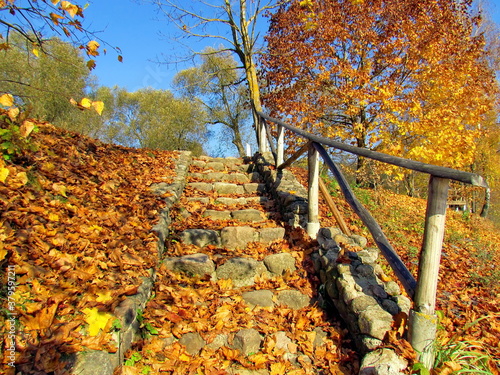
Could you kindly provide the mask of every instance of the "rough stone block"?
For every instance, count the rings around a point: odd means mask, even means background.
[[[231,183],[223,182],[217,182],[213,184],[213,187],[216,192],[220,194],[235,194],[240,195],[244,194],[244,191],[243,186]]]
[[[265,184],[261,183],[257,183],[253,182],[254,183],[247,183],[243,185],[244,189],[247,194],[258,193],[263,193],[266,191],[266,187]]]
[[[228,344],[228,336],[224,334],[219,334],[214,338],[212,342],[209,343],[205,346],[208,348],[215,351],[223,346],[227,346]]]
[[[367,354],[363,359],[359,373],[359,375],[403,375],[404,371],[408,365],[407,361],[397,356],[395,352],[391,349],[383,348],[384,349],[379,349]]]
[[[250,258],[237,257],[228,260],[223,264],[217,268],[216,273],[218,279],[231,279],[235,287],[254,285],[255,277],[263,274],[266,270],[265,266],[262,263]]]
[[[382,341],[387,331],[391,330],[392,319],[392,315],[383,309],[379,306],[374,306],[361,312],[359,316],[358,322],[361,333],[367,334]]]
[[[186,244],[191,244],[199,247],[203,247],[208,245],[212,245],[219,246],[220,244],[220,239],[218,231],[203,229],[187,229],[182,232],[180,236],[181,241]]]
[[[306,295],[302,294],[299,290],[283,290],[278,293],[277,299],[278,303],[283,304],[292,309],[300,309],[309,305],[310,303],[310,298]]]
[[[266,220],[262,212],[258,210],[254,209],[246,209],[242,210],[232,211],[231,215],[233,219],[244,222],[258,222]]]
[[[240,173],[232,173],[230,174],[220,174],[216,180],[214,177],[214,180],[229,182],[238,183],[248,183],[249,179],[248,175]]]
[[[190,275],[211,275],[215,270],[215,265],[213,261],[205,254],[198,253],[180,257],[175,259],[173,263],[173,271],[186,273]]]
[[[272,254],[265,257],[263,261],[269,272],[275,275],[283,275],[286,271],[295,272],[296,269],[295,264],[295,258],[289,253],[279,253],[277,254]]]
[[[258,231],[259,233],[259,241],[266,244],[276,240],[283,239],[285,236],[285,228],[279,227],[275,227],[277,228],[263,228]]]
[[[188,186],[200,191],[207,192],[209,192],[213,190],[214,189],[214,185],[210,183],[198,182],[191,182],[193,183],[189,183]]]
[[[187,333],[182,336],[179,340],[179,343],[185,346],[186,348],[187,353],[191,355],[197,355],[206,344],[205,340],[203,339],[199,333],[195,333],[191,332],[192,333]]]
[[[262,341],[262,338],[258,331],[254,329],[242,329],[236,333],[233,339],[233,343],[232,344],[233,348],[239,350],[242,354],[247,355],[254,353],[256,353],[260,350],[260,346]]]
[[[269,307],[273,307],[274,305],[273,297],[274,293],[270,290],[256,290],[254,291],[245,292],[242,296],[246,303],[256,306]]]
[[[220,171],[224,171],[225,169],[225,165],[223,162],[219,162],[214,161],[210,162],[209,162],[203,167],[209,170]]]
[[[352,300],[351,304],[351,308],[354,313],[357,314],[361,313],[361,312],[366,310],[371,307],[374,306],[378,305],[378,302],[373,297],[366,295],[361,295]]]
[[[230,249],[235,249],[239,248],[242,249],[246,247],[248,243],[256,240],[256,231],[254,228],[246,226],[241,227],[226,227],[221,230],[221,245]]]
[[[231,211],[225,211],[211,210],[207,210],[203,213],[203,217],[208,217],[213,220],[230,220],[231,218]]]
[[[369,248],[356,252],[358,256],[364,264],[372,264],[376,262],[379,256],[379,250],[375,248]]]

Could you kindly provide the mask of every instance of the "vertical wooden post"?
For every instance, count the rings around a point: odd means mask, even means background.
[[[284,163],[284,138],[285,128],[281,125],[278,124],[277,127],[277,167]]]
[[[319,154],[313,144],[311,144],[308,150],[308,167],[309,171],[308,182],[308,213],[307,232],[312,238],[316,238],[318,232],[320,228],[319,219]]]
[[[266,126],[266,120],[259,116],[258,126],[258,130],[257,135],[258,133],[258,138],[259,152],[262,154],[268,151],[267,141]]]
[[[436,297],[439,269],[445,225],[449,180],[432,176],[430,177],[423,245],[419,261],[418,280],[414,301],[414,307],[410,314],[409,340],[413,347],[417,352],[419,361],[429,369],[433,366],[435,354],[434,347],[437,325],[437,317],[435,313]]]

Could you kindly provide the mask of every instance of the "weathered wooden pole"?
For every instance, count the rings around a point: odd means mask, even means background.
[[[432,176],[430,177],[423,243],[419,264],[417,284],[414,300],[414,307],[410,314],[409,338],[411,344],[418,354],[418,360],[430,370],[433,366],[435,355],[435,344],[437,325],[437,317],[435,313],[437,287],[438,283],[439,269],[445,226],[449,179]]]
[[[319,154],[313,144],[311,144],[308,151],[308,167],[309,171],[308,182],[308,213],[307,232],[312,238],[316,238],[320,228],[319,217]]]
[[[284,161],[284,138],[285,128],[281,125],[277,124],[277,159],[276,166],[280,166]]]
[[[335,204],[335,203],[331,197],[327,187],[324,182],[322,178],[319,178],[319,186],[320,190],[338,225],[342,232],[348,236],[351,236],[351,233],[338,209]]]

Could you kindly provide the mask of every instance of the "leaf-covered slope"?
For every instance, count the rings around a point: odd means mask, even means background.
[[[127,295],[134,294],[142,276],[157,262],[157,236],[151,230],[163,205],[162,198],[151,193],[149,187],[152,183],[169,182],[174,177],[176,152],[139,150],[104,144],[75,133],[69,133],[44,123],[37,123],[38,131],[32,132],[30,141],[34,146],[35,151],[26,152],[17,158],[16,163],[3,163],[4,178],[0,185],[0,261],[2,272],[2,300],[15,301],[12,305],[3,304],[0,327],[8,331],[11,327],[7,319],[15,315],[17,344],[16,361],[23,373],[62,373],[70,354],[87,348],[114,351],[109,345],[114,318],[109,314]],[[16,277],[16,287],[7,290],[6,270],[14,270]],[[5,374],[13,370],[6,355],[2,355]],[[3,354],[11,344],[5,339],[2,346]]]
[[[497,374],[500,370],[500,230],[491,221],[470,213],[448,210],[440,268],[437,301],[437,308],[441,317],[438,335],[438,345],[446,345],[461,342],[469,349],[490,355],[490,373]],[[355,193],[358,198],[371,212],[410,271],[417,277],[419,255],[423,237],[426,205],[426,200],[398,194],[382,189],[356,189]],[[371,246],[375,246],[368,231],[342,198],[340,191],[333,188],[333,198],[351,230],[368,238]],[[322,226],[337,226],[326,205],[320,203]],[[294,173],[304,184],[307,180],[307,175],[303,169],[294,168]],[[383,268],[392,274],[387,263]],[[465,362],[473,362],[469,357]]]

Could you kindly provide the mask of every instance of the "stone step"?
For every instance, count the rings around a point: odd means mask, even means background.
[[[258,261],[252,258],[246,257],[236,257],[227,259],[217,266],[215,261],[209,256],[203,253],[198,253],[186,255],[178,257],[169,257],[165,258],[164,263],[168,270],[179,273],[183,273],[189,276],[210,276],[212,280],[230,279],[234,287],[252,286],[259,277],[265,279],[278,276],[282,276],[286,273],[292,273],[296,271],[295,258],[289,253],[285,252],[267,255],[262,261]]]
[[[248,182],[241,184],[232,183],[228,182],[189,182],[187,186],[198,191],[207,193],[214,192],[225,195],[240,195],[256,193],[262,194],[266,192],[265,184],[261,183],[252,182]]]
[[[226,227],[219,231],[207,229],[185,229],[180,235],[181,242],[190,245],[194,245],[202,248],[208,245],[223,246],[233,250],[244,248],[251,242],[258,242],[268,244],[274,241],[285,238],[285,229],[282,227],[269,227],[257,229],[249,226],[233,226],[231,227]]]

